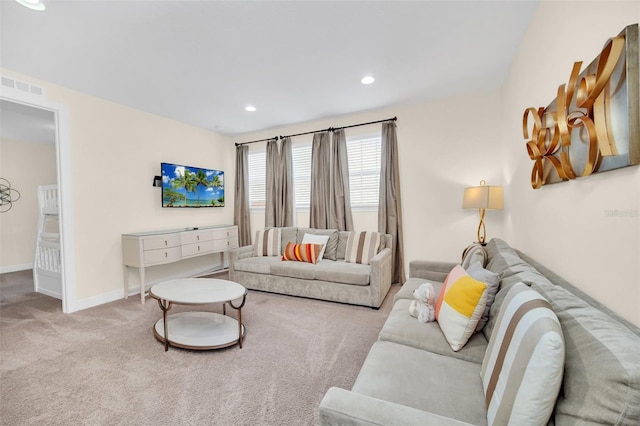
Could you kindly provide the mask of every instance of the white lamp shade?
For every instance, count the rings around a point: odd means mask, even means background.
[[[484,185],[480,186],[465,188],[464,192],[462,209],[477,209],[498,210],[502,210],[504,206],[503,199],[503,188],[500,186],[491,186]]]

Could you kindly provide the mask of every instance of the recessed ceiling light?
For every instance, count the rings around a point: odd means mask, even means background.
[[[40,11],[44,11],[46,8],[44,4],[43,4],[41,0],[15,0],[21,5],[33,10]]]
[[[375,80],[376,79],[372,76],[368,75],[361,79],[361,83],[367,85],[372,84]]]
[[[253,112],[257,110],[255,106],[249,105],[248,104],[245,108],[246,111]]]

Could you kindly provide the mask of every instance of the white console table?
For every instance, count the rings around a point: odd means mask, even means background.
[[[122,235],[122,241],[124,272],[124,297],[127,298],[129,293],[129,267],[138,268],[140,284],[140,291],[141,303],[145,303],[145,268],[166,264],[175,263],[187,259],[210,254],[220,253],[224,264],[224,253],[231,249],[238,247],[238,231],[236,225],[221,225],[204,227],[134,233]],[[189,274],[186,276],[194,276],[202,274]]]

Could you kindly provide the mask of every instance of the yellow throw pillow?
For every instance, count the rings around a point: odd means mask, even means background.
[[[470,277],[469,275],[465,274],[447,287],[439,312],[437,320],[447,340],[454,351],[460,350],[466,343],[474,332],[477,325],[485,309],[487,298],[487,285]]]

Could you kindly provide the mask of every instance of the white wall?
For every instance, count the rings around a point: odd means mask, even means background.
[[[8,272],[27,269],[31,268],[34,258],[38,219],[38,198],[37,189],[39,185],[55,184],[57,180],[56,171],[56,153],[54,144],[49,144],[4,139],[0,141],[0,177],[7,179],[13,188],[20,192],[20,199],[13,204],[10,210],[0,215],[0,272]]]
[[[116,294],[123,289],[121,234],[125,233],[218,224],[229,224],[233,222],[233,200],[235,153],[230,139],[224,136],[87,95],[7,70],[3,69],[1,74],[42,86],[48,100],[69,106],[72,165],[72,183],[77,299],[81,300]],[[160,175],[161,161],[225,171],[225,190],[226,208],[162,209],[160,189],[152,186],[153,175]]]
[[[504,89],[504,150],[506,154],[505,181],[508,185],[506,194],[507,204],[505,232],[511,244],[527,253],[569,281],[636,324],[640,326],[640,209],[640,167],[636,166],[602,173],[573,181],[544,186],[534,191],[530,184],[532,161],[528,158],[522,133],[522,115],[526,107],[546,106],[556,95],[557,87],[568,79],[574,61],[583,61],[586,65],[599,54],[607,39],[616,35],[627,25],[640,21],[640,1],[615,2],[580,2],[542,1],[539,5],[513,64]],[[607,216],[607,210],[627,211],[628,216]]]
[[[476,240],[476,229],[479,221],[477,211],[466,211],[461,208],[464,187],[477,185],[482,178],[491,184],[502,185],[502,170],[500,100],[498,91],[421,104],[396,107],[342,116],[244,135],[233,139],[239,142],[297,133],[366,122],[398,116],[397,129],[405,245],[405,269],[411,259],[458,260],[465,246]],[[377,212],[355,213],[354,227],[359,230],[377,230]],[[487,212],[487,233],[489,238],[503,235],[502,212]],[[346,129],[347,137],[360,134],[366,135],[380,130],[380,124]],[[253,233],[264,226],[264,214],[254,212],[251,216]],[[298,215],[298,226],[308,226],[308,215]],[[264,149],[263,144],[251,144],[249,150]],[[294,144],[312,135],[292,138]]]

